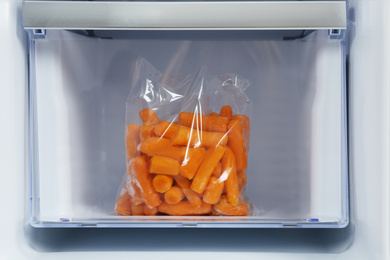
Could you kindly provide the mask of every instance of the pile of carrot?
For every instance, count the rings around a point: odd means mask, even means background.
[[[247,176],[246,175],[250,120],[247,116],[238,114],[234,115],[231,106],[223,106],[219,114],[215,112],[207,115],[185,112],[180,113],[177,122],[161,121],[155,112],[149,108],[141,110],[139,114],[143,125],[133,124],[126,125],[126,143],[127,181],[125,186],[121,191],[114,210],[120,215],[150,215],[163,214],[180,216],[187,215],[213,215],[246,216],[248,212],[248,204],[243,199]]]

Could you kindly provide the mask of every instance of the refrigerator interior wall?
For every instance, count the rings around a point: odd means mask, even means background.
[[[32,75],[30,86],[33,170],[32,175],[32,224],[38,226],[81,226],[86,225],[109,226],[167,226],[180,226],[187,221],[193,223],[194,219],[118,217],[113,212],[118,188],[125,170],[124,134],[125,124],[125,102],[130,89],[131,69],[137,59],[143,57],[162,73],[177,75],[187,73],[194,75],[200,66],[207,65],[211,74],[237,73],[250,80],[251,84],[246,92],[253,102],[247,190],[246,194],[255,208],[254,216],[229,219],[227,226],[265,226],[302,225],[343,227],[348,223],[347,173],[346,144],[344,40],[329,36],[328,30],[309,31],[266,31],[230,33],[194,32],[157,32],[95,31],[92,38],[82,35],[91,33],[54,30],[47,30],[44,39],[31,39],[30,44],[30,68]],[[195,219],[199,226],[217,227],[221,223],[226,224],[226,220],[206,217]]]

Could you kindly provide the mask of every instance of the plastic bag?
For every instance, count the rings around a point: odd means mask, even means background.
[[[126,105],[126,164],[128,169],[118,193],[115,211],[121,215],[154,215],[158,214],[177,215],[217,215],[244,216],[250,214],[247,200],[244,194],[246,182],[247,154],[249,149],[251,100],[245,95],[245,89],[249,85],[248,81],[235,74],[212,76],[207,74],[207,68],[201,67],[195,76],[185,75],[176,77],[161,74],[144,59],[139,59],[134,69],[132,86]]]

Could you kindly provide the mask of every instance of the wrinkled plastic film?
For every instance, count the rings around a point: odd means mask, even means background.
[[[134,66],[132,84],[126,105],[126,158],[127,172],[118,193],[116,212],[121,215],[212,215],[244,216],[252,213],[249,209],[248,200],[245,196],[247,157],[249,149],[250,114],[252,102],[244,92],[250,82],[236,74],[210,75],[206,66],[202,67],[192,75],[176,75],[162,74],[144,59],[138,59]]]

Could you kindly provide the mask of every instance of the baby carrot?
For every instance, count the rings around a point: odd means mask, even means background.
[[[156,215],[158,211],[157,207],[151,208],[146,205],[144,205],[143,210],[144,214],[150,216]]]
[[[140,130],[140,140],[141,142],[149,138],[154,136],[154,125],[148,125],[144,123],[141,127]]]
[[[229,119],[224,117],[216,116],[209,116],[196,113],[184,112],[180,112],[179,116],[179,120],[178,120],[181,125],[185,126],[199,130],[209,131],[213,132],[217,132],[226,133],[227,129],[227,126]]]
[[[156,122],[154,132],[157,136],[167,138],[169,139],[172,138],[177,131],[179,127],[179,125],[165,121],[161,121],[157,123]]]
[[[239,188],[237,179],[236,168],[235,157],[231,149],[227,148],[227,150],[225,154],[222,159],[222,169],[223,175],[226,175],[225,185],[227,198],[229,203],[234,206],[237,206],[238,201],[239,197]]]
[[[226,146],[228,141],[228,136],[226,133],[206,132],[204,131],[200,133],[201,135],[201,140],[202,146],[203,146],[207,148],[216,147],[217,145]]]
[[[227,135],[223,133],[213,132],[201,131],[197,129],[192,129],[188,127],[182,126],[178,126],[178,128],[174,135],[171,139],[173,145],[181,145],[194,147],[203,146],[207,148],[215,147],[218,145],[226,146],[228,139]]]
[[[220,116],[225,117],[230,119],[233,115],[232,108],[228,105],[224,106],[223,106],[220,111]]]
[[[156,191],[160,193],[164,193],[168,191],[171,187],[173,183],[173,179],[171,176],[163,175],[156,175],[153,179],[153,186]]]
[[[216,117],[220,116],[219,115],[218,113],[214,112],[213,112],[209,114],[209,116]]]
[[[180,167],[179,166],[179,171],[180,175],[190,180],[193,178],[202,161],[204,157],[203,157],[206,151],[202,148],[200,147],[196,147],[198,148],[188,148],[187,151],[186,155]]]
[[[188,201],[182,201],[174,205],[171,205],[165,202],[162,202],[158,208],[159,211],[169,215],[179,216],[188,215],[202,215],[209,214],[211,211],[211,205],[204,202],[203,201],[199,207],[195,207]]]
[[[139,113],[141,120],[145,123],[150,124],[159,121],[159,119],[157,115],[152,109],[148,108],[141,110]]]
[[[236,119],[240,121],[243,128],[243,134],[245,141],[246,146],[248,150],[249,145],[250,133],[250,120],[247,116],[243,115],[242,115],[237,114],[233,116],[233,119]]]
[[[204,191],[214,170],[218,163],[224,155],[226,148],[222,146],[217,146],[206,151],[203,162],[201,164],[194,177],[191,185],[191,189],[200,194]]]
[[[246,176],[245,172],[238,172],[237,175],[238,180],[238,184],[240,192],[243,191],[244,186],[245,187],[247,179],[247,174]]]
[[[159,121],[155,126],[154,133],[158,136],[166,138],[171,139],[173,145],[182,145],[187,146],[196,147],[201,145],[205,147],[214,147],[219,143],[224,146],[226,145],[228,140],[226,134],[222,133],[210,132],[204,131],[200,131],[200,129],[191,129],[191,128],[164,121]]]
[[[174,186],[164,194],[164,198],[166,203],[171,204],[176,204],[180,202],[184,197],[184,195],[181,189],[177,186]]]
[[[158,156],[153,156],[150,160],[150,173],[158,174],[173,175],[177,175],[179,172],[179,162],[176,160],[168,157]]]
[[[126,161],[128,162],[139,155],[139,152],[137,151],[137,147],[140,141],[140,126],[136,124],[129,124],[127,125],[126,134]]]
[[[212,211],[214,215],[218,215],[237,216],[247,216],[248,214],[248,204],[245,202],[239,202],[237,206],[232,206],[232,205],[228,203],[226,196],[222,196],[220,202],[214,205]]]
[[[197,147],[201,146],[201,139],[204,135],[199,136],[200,131],[196,129],[192,129],[184,126],[178,126],[176,131],[171,139],[173,145],[181,145],[189,147]]]
[[[146,156],[141,156],[136,158],[131,162],[130,169],[130,176],[134,177],[141,191],[146,204],[151,207],[157,207],[161,202],[160,198],[157,192],[154,190],[151,177],[149,173],[148,160]]]
[[[200,207],[201,205],[201,200],[199,197],[199,195],[190,188],[191,184],[189,180],[179,175],[175,176],[174,177],[174,178],[176,182],[181,189],[187,199],[191,204],[192,206],[196,207]]]
[[[121,191],[121,194],[116,203],[115,207],[115,211],[120,215],[131,215],[131,198],[126,189],[124,187]]]
[[[186,147],[177,147],[172,145],[171,141],[165,138],[157,137],[151,137],[142,142],[141,143],[139,149],[141,152],[147,154],[151,156],[163,156],[175,159],[179,161],[180,162],[182,162],[186,153]]]
[[[158,137],[150,137],[141,143],[139,148],[141,152],[146,153],[151,155],[155,155],[153,154],[156,150],[157,151],[161,150],[169,146],[171,146],[171,143],[169,139]]]
[[[132,215],[145,215],[144,212],[144,210],[145,204],[142,204],[138,205],[132,204],[131,208],[132,210]]]
[[[228,130],[229,141],[228,145],[232,151],[235,157],[236,163],[237,171],[243,171],[246,169],[247,165],[246,149],[245,145],[245,141],[243,135],[243,129],[241,124],[239,120],[235,119],[231,119],[233,120],[230,120],[228,125],[229,131]]]
[[[219,178],[222,174],[222,166],[220,161],[215,168],[212,174],[213,177]]]
[[[218,178],[212,177],[211,177],[207,186],[204,192],[203,197],[203,201],[209,204],[215,204],[219,201],[224,188],[224,182],[219,180]]]

